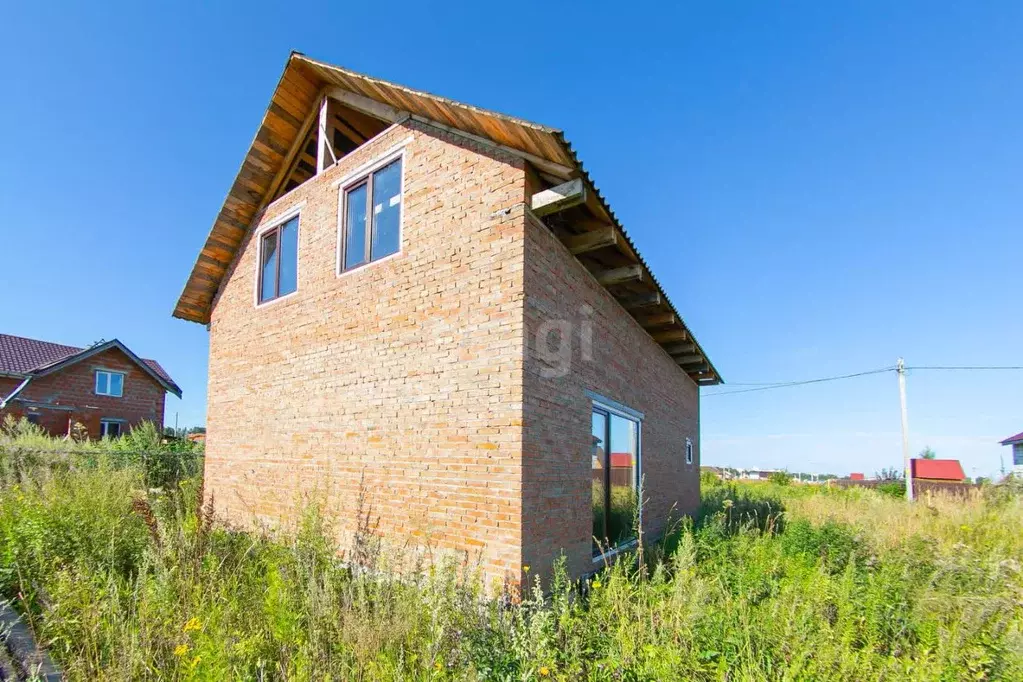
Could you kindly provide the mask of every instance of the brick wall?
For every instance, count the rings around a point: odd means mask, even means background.
[[[695,511],[699,501],[699,395],[697,386],[541,223],[529,218],[525,236],[525,327],[527,346],[523,391],[524,415],[523,458],[523,557],[539,574],[547,573],[552,558],[565,551],[571,574],[578,576],[596,568],[591,559],[592,514],[591,501],[591,403],[587,390],[643,413],[641,461],[645,487],[644,528],[649,535],[659,535],[673,507],[677,516]],[[559,377],[562,359],[555,343],[543,348],[537,334],[552,328],[548,321],[564,320],[571,333],[570,371]],[[591,360],[583,359],[583,322],[591,325]],[[685,464],[685,437],[694,441],[693,464]]]
[[[237,523],[288,524],[310,500],[325,504],[341,541],[350,539],[361,517],[390,546],[435,547],[480,561],[491,579],[517,572],[521,564],[521,443],[523,352],[523,249],[525,177],[523,162],[412,121],[393,127],[271,205],[243,245],[215,301],[211,320],[206,459],[207,488],[214,495],[218,511]],[[402,244],[399,255],[337,276],[339,179],[411,137],[405,148]],[[298,292],[282,300],[254,307],[258,245],[251,235],[300,204]]]
[[[161,429],[164,421],[165,389],[119,350],[110,349],[99,354],[76,363],[59,372],[32,380],[18,396],[28,400],[51,403],[56,406],[73,407],[73,411],[43,408],[39,410],[41,426],[55,436],[67,435],[69,413],[73,421],[82,423],[93,437],[100,436],[100,420],[106,418],[126,420],[125,426],[130,427],[144,420],[152,421]],[[123,396],[119,398],[94,394],[96,368],[110,369],[125,373]],[[0,392],[8,396],[22,381],[0,377]],[[0,420],[8,413],[20,418],[26,411],[16,402],[12,402],[6,410],[0,411]]]

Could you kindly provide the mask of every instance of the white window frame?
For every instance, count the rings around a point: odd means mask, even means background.
[[[118,426],[117,438],[123,435],[123,429],[126,422],[122,419],[110,418],[101,418],[100,423],[100,434],[101,438],[109,435],[107,432],[109,425],[114,424]]]
[[[301,273],[301,237],[302,233],[301,214],[306,202],[302,201],[288,209],[264,225],[260,226],[254,237],[256,250],[255,277],[253,292],[254,307],[262,308],[287,299],[295,295],[300,291]],[[294,292],[260,302],[260,288],[262,281],[262,259],[263,237],[266,233],[274,230],[293,218],[297,218],[298,222],[296,226],[298,233],[296,245],[296,286]],[[280,252],[278,243],[278,258],[280,258]]]
[[[406,196],[406,175],[409,155],[405,147],[414,139],[410,137],[366,164],[362,165],[335,183],[338,188],[338,214],[335,273],[338,278],[357,272],[398,257],[404,253],[404,224]],[[346,235],[347,191],[367,179],[369,175],[398,160],[401,164],[401,171],[399,197],[398,250],[392,254],[345,269],[343,259]],[[368,216],[368,220],[372,221],[372,216]]]
[[[643,443],[643,430],[644,414],[620,403],[587,390],[586,395],[591,400],[590,412],[597,408],[611,414],[619,416],[635,423],[637,428],[636,437],[636,475],[634,481],[634,485],[637,495],[638,512],[640,527],[643,528],[643,503],[640,488],[642,477]],[[592,558],[594,564],[605,562],[619,554],[638,546],[639,537],[630,541],[614,547]],[[610,458],[607,465],[610,467]]]
[[[694,447],[692,439],[690,437],[686,437],[685,442],[685,461],[687,465],[692,465],[694,461]]]
[[[94,369],[94,391],[95,395],[118,398],[122,398],[124,393],[124,389],[126,377],[126,372],[101,368]],[[121,375],[121,393],[115,393],[110,392],[111,383],[110,375]],[[101,374],[107,375],[107,392],[101,392],[99,389],[99,378]]]

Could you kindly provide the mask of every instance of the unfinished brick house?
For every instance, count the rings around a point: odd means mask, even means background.
[[[237,177],[173,312],[177,317],[208,325],[210,339],[206,482],[220,513],[238,523],[281,523],[314,498],[328,506],[342,535],[354,531],[361,513],[384,542],[462,552],[478,558],[489,578],[519,580],[526,564],[542,572],[563,551],[573,576],[591,572],[605,556],[633,543],[638,484],[644,481],[643,529],[658,534],[670,513],[692,512],[699,500],[699,387],[721,380],[559,131],[358,74],[292,53]]]
[[[0,333],[0,421],[9,415],[19,419],[23,417],[56,437],[70,435],[77,423],[91,438],[116,437],[143,421],[151,421],[161,429],[164,421],[165,397],[168,392],[180,398],[181,390],[157,361],[140,358],[117,339],[81,348]]]

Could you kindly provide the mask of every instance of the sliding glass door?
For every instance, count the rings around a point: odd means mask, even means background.
[[[638,504],[637,486],[639,471],[639,422],[596,404],[592,410],[591,424],[592,472],[593,554],[598,556],[607,550],[622,546],[636,539],[634,529],[636,524]]]

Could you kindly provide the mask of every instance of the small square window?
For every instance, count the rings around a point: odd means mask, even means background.
[[[40,425],[40,419],[41,415],[37,413],[30,413],[25,415],[26,420],[30,423],[34,425]]]
[[[686,464],[693,464],[694,453],[694,449],[692,440],[687,437],[685,443],[685,458]]]
[[[95,374],[95,394],[114,397],[123,397],[124,374],[117,372],[102,370],[97,370]]]
[[[101,437],[106,437],[115,438],[121,436],[121,427],[122,425],[120,421],[114,420],[102,419],[100,423],[100,433]]]

